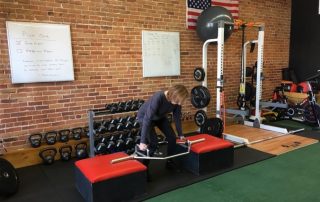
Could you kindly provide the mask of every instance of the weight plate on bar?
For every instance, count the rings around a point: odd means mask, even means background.
[[[196,69],[195,67],[194,74],[194,79],[197,81],[203,81],[205,77],[205,72],[203,68],[199,67],[197,67]]]
[[[205,124],[203,123],[205,123],[207,118],[206,114],[204,110],[198,110],[195,115],[194,118],[195,122],[197,126],[201,126]]]
[[[200,109],[205,107],[209,105],[211,95],[210,95],[209,91],[206,87],[202,86],[195,86],[191,91],[191,102],[194,107]]]
[[[208,134],[212,135],[216,137],[222,138],[223,128],[224,128],[223,121],[219,118],[209,118],[209,120],[208,118],[202,127],[201,125],[200,132],[204,134]]]

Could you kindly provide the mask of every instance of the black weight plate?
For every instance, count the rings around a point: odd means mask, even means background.
[[[197,68],[195,68],[194,73],[194,79],[197,81],[203,81],[205,77],[205,72],[203,68],[199,67]]]
[[[19,185],[19,179],[17,173],[15,169],[12,165],[11,163],[4,159],[0,158],[0,195],[6,196],[11,195],[17,192]]]
[[[245,89],[245,100],[248,101],[252,100],[255,96],[256,92],[256,90],[254,86],[250,83],[246,82]]]
[[[246,77],[251,77],[252,76],[253,70],[251,67],[246,67]]]
[[[222,137],[223,129],[223,121],[221,119],[217,118],[209,118],[207,120],[203,126],[201,126],[200,131],[201,133],[206,134],[213,135],[213,136],[221,138]]]
[[[204,125],[205,122],[207,118],[206,114],[204,110],[198,110],[195,115],[194,118],[195,122],[197,126],[201,126]]]
[[[206,87],[202,86],[195,86],[191,91],[191,102],[194,107],[200,109],[205,107],[209,105],[211,95],[210,95],[209,91]]]

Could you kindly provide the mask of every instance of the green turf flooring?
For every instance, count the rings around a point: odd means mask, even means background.
[[[277,201],[281,202],[294,201],[309,202],[320,201],[320,196],[319,192],[320,184],[320,144],[319,143],[306,147],[260,162],[235,170],[226,173],[192,185],[169,192],[148,200],[151,202],[166,202],[181,201],[186,202],[188,201],[197,202],[201,201],[206,202],[213,201],[217,202],[226,201],[234,202],[238,201],[249,202],[273,202]]]
[[[267,122],[266,124],[279,127],[286,128],[290,131],[291,130],[295,130],[303,128],[306,130],[312,130],[312,128],[314,128],[309,125],[305,124],[301,122],[290,120],[279,120],[281,121],[271,122]]]

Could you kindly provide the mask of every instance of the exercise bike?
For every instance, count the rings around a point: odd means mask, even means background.
[[[288,110],[287,108],[283,114],[282,112],[282,118],[285,119],[289,119],[297,121],[306,123],[313,126],[316,125],[317,128],[320,128],[320,108],[319,104],[317,104],[316,100],[315,95],[309,82],[306,82],[308,91],[307,90],[303,92],[307,92],[308,96],[308,97],[303,100],[299,103],[293,104],[288,103],[289,105]]]

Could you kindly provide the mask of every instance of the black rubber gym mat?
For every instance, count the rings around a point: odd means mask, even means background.
[[[216,171],[199,176],[197,176],[187,171],[182,171],[181,173],[165,169],[165,161],[155,161],[150,163],[150,172],[152,181],[148,183],[147,192],[146,194],[136,199],[135,201],[141,201],[172,190],[192,184],[215,176],[229,171],[235,169],[254,163],[273,157],[273,155],[266,153],[247,147],[242,147],[244,148],[239,148],[235,149],[234,158],[234,166],[221,170]]]
[[[17,194],[8,198],[0,198],[0,201],[11,202],[22,202],[27,201],[38,202],[58,202],[80,202],[84,201],[76,189],[74,179],[74,160],[67,162],[56,161],[54,164],[49,166],[39,165],[17,169],[21,180],[20,188]],[[165,169],[165,161],[153,161],[150,165],[150,172],[152,177],[152,181],[148,183],[147,192],[146,194],[134,200],[135,201],[141,201],[172,190],[221,174],[228,171],[266,159],[272,157],[272,155],[249,148],[243,147],[235,150],[234,165],[227,169],[217,171],[199,176],[194,175],[190,172],[184,171],[180,173]]]

